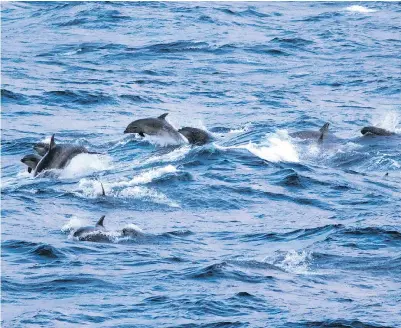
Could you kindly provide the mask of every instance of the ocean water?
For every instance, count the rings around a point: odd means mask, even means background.
[[[401,136],[361,137],[360,128],[373,124],[401,134],[401,4],[396,2],[315,2],[233,3],[83,2],[1,3],[2,84],[1,89],[2,110],[1,237],[2,327],[401,327]],[[101,155],[77,155],[65,169],[48,176],[33,178],[20,161],[37,142],[47,140],[54,132],[56,143],[80,144]],[[127,125],[135,119],[158,116],[166,112],[174,127],[191,126],[209,130],[215,141],[203,146],[173,145],[161,139],[122,134]],[[80,227],[94,224],[104,214],[106,231],[93,241],[74,238],[72,233]],[[323,144],[291,137],[292,132],[317,129],[329,121],[331,134]],[[121,237],[122,228],[130,228],[136,235]],[[107,196],[102,196],[101,182]]]

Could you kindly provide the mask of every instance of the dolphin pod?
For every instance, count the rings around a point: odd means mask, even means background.
[[[188,142],[189,144],[198,146],[206,144],[213,141],[213,136],[208,132],[198,128],[190,127],[183,127],[177,130],[166,120],[167,112],[155,118],[153,117],[135,120],[128,125],[123,133],[131,133],[138,134],[142,137],[149,136],[157,136],[170,139],[179,144]],[[93,154],[98,154],[100,153],[87,151],[86,147],[69,144],[56,144],[54,140],[54,133],[49,143],[39,142],[33,147],[37,154],[28,154],[21,159],[21,162],[27,165],[27,169],[29,173],[33,172],[35,176],[44,171],[52,169],[61,169],[68,165],[72,158],[82,153]],[[289,134],[293,138],[304,139],[315,140],[320,143],[327,139],[330,124],[327,121],[318,131],[310,130],[293,132]],[[383,128],[371,126],[366,126],[361,129],[362,135],[387,136],[396,134]]]

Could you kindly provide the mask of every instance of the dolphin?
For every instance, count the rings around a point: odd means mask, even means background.
[[[56,145],[54,139],[54,134],[53,134],[49,145],[49,149],[36,166],[34,172],[34,176],[37,176],[40,172],[51,169],[61,169],[68,165],[72,158],[82,153],[88,153],[85,147],[78,146],[72,145]]]
[[[33,148],[40,156],[44,156],[47,152],[49,149],[49,143],[41,142],[37,142],[33,147]],[[81,149],[82,151],[82,153],[95,154],[99,154],[101,153],[88,151],[85,147],[81,146],[77,146],[69,144],[59,144],[57,145],[65,148],[70,147],[76,147]]]
[[[75,237],[81,240],[86,237],[87,234],[97,232],[103,232],[106,230],[103,224],[103,223],[105,216],[104,214],[98,221],[94,227],[91,226],[83,227],[80,228],[74,232],[73,237]]]
[[[145,135],[154,136],[168,137],[174,140],[175,142],[182,143],[186,141],[184,137],[170,124],[165,119],[168,114],[169,113],[165,113],[156,118],[149,118],[141,119],[131,122],[127,127],[123,133],[138,133],[141,137],[145,137]]]
[[[105,216],[103,215],[98,221],[95,226],[90,226],[82,227],[78,229],[73,233],[73,237],[74,237],[81,241],[104,242],[109,242],[113,241],[113,238],[118,237],[137,237],[144,236],[143,232],[133,227],[126,227],[121,230],[115,232],[118,234],[110,235],[106,234],[107,230],[104,226],[104,222]]]
[[[25,155],[20,161],[28,166],[28,173],[31,173],[36,167],[42,158],[42,157],[35,154],[28,154],[30,155]]]
[[[209,142],[213,139],[211,135],[207,132],[203,130],[196,128],[188,127],[184,127],[180,129],[179,128],[178,132],[185,136],[189,143],[195,145],[203,145]]]
[[[363,127],[361,130],[362,135],[367,135],[372,134],[370,135],[384,136],[388,136],[396,134],[392,132],[385,129],[372,126],[366,126],[368,127]]]
[[[327,121],[319,130],[320,131],[308,131],[310,130],[304,131],[300,131],[288,134],[292,137],[302,139],[316,139],[319,143],[323,142],[323,139],[327,137],[329,126],[330,125]]]

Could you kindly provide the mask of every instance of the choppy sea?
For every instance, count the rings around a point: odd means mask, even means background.
[[[401,2],[235,2],[1,2],[2,121],[1,126],[1,247],[2,327],[397,327],[401,327],[401,72]],[[101,155],[78,154],[65,169],[52,176],[34,178],[19,160],[38,142],[47,140],[55,132],[56,143],[78,144]],[[215,139],[205,146],[171,145],[159,139],[123,134],[125,127],[135,119],[158,116],[168,111],[168,121],[177,128],[187,125],[208,130]],[[92,225],[104,214],[106,230],[101,241],[83,241],[73,237],[73,232],[81,226]],[[329,121],[331,138],[322,144],[289,136],[299,130],[316,130]],[[360,129],[371,124],[397,133],[389,137],[361,136]],[[128,227],[139,232],[132,237],[121,237],[120,231]],[[101,182],[107,195],[102,197]]]

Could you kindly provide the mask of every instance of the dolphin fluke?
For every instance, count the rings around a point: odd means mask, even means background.
[[[319,130],[321,133],[321,134],[318,140],[319,143],[323,142],[323,140],[326,136],[328,132],[329,126],[330,125],[327,121]]]
[[[103,215],[96,224],[96,227],[104,227],[103,223],[105,216],[106,215]]]

